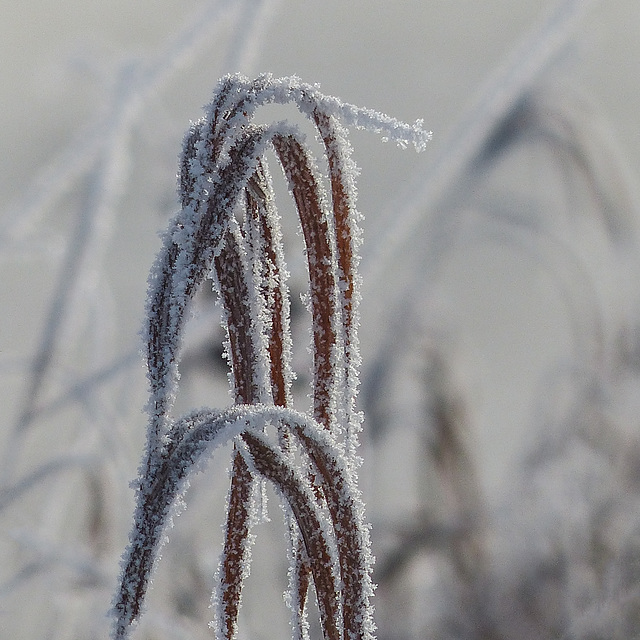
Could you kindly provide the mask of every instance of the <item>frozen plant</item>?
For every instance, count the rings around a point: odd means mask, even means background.
[[[140,615],[151,573],[173,512],[191,477],[216,446],[234,439],[231,486],[227,506],[224,547],[218,573],[219,590],[214,596],[216,637],[235,638],[243,581],[249,570],[250,525],[256,518],[256,494],[263,479],[272,483],[286,505],[291,559],[289,594],[294,638],[308,636],[306,614],[308,589],[313,581],[324,637],[328,640],[353,640],[373,637],[371,565],[368,530],[356,481],[356,446],[361,417],[356,407],[359,359],[357,334],[359,290],[357,250],[361,240],[355,203],[355,170],[343,125],[374,130],[404,146],[410,142],[420,151],[429,137],[418,122],[412,127],[375,112],[345,104],[294,78],[275,79],[267,74],[252,81],[238,75],[222,78],[203,119],[191,126],[184,143],[179,182],[182,209],[171,222],[150,277],[146,335],[150,391],[147,447],[137,482],[137,507],[119,588],[114,601],[114,639],[124,639]],[[180,341],[191,300],[209,274],[214,280],[224,312],[234,405],[224,410],[201,409],[177,419],[171,414],[177,388]],[[313,387],[311,414],[293,409],[290,388],[292,379],[289,298],[279,218],[266,157],[272,150],[281,165],[298,212],[308,264],[310,313],[312,317]],[[268,103],[292,103],[315,125],[326,156],[330,197],[325,195],[322,176],[300,129],[285,122],[258,125],[252,121],[257,108]]]

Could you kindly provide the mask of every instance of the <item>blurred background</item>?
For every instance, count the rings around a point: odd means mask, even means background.
[[[365,411],[362,480],[378,563],[380,638],[442,637],[497,638],[581,637],[607,624],[605,637],[631,637],[640,630],[638,611],[616,610],[638,583],[613,569],[635,552],[638,463],[638,231],[640,10],[634,0],[611,2],[332,1],[319,3],[278,0],[91,2],[60,1],[5,4],[0,29],[0,163],[0,259],[2,407],[0,411],[0,627],[11,638],[107,638],[107,611],[130,524],[133,479],[144,446],[146,385],[140,339],[148,270],[160,245],[158,234],[178,207],[175,178],[183,133],[201,114],[219,77],[227,73],[297,75],[328,94],[412,122],[421,117],[434,138],[420,156],[361,130],[350,135],[360,173],[358,207],[364,215],[361,406]],[[168,545],[139,638],[204,638],[224,505],[227,460],[222,456],[187,498],[189,506]],[[216,306],[204,294],[186,338],[178,410],[229,403]],[[241,637],[266,638],[289,633],[280,595],[286,583],[285,545],[274,531],[256,551],[256,579],[249,590]],[[294,301],[304,286],[302,254],[290,262]],[[303,403],[309,377],[300,372],[298,390]],[[264,585],[278,593],[265,601]],[[298,118],[286,109],[273,117]]]

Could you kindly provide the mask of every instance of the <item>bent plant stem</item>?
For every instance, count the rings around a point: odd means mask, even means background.
[[[307,637],[306,608],[308,585],[313,581],[325,640],[369,640],[375,627],[369,598],[372,592],[369,536],[356,483],[355,446],[361,417],[355,410],[359,358],[356,333],[359,278],[356,271],[360,238],[355,207],[354,168],[342,123],[381,132],[400,143],[412,142],[419,151],[429,137],[418,125],[409,126],[375,112],[344,104],[293,78],[274,79],[267,74],[252,81],[238,75],[222,78],[205,118],[191,127],[185,138],[180,167],[179,187],[182,209],[171,221],[149,280],[147,312],[147,355],[150,390],[147,450],[138,481],[137,510],[119,590],[114,601],[115,639],[124,640],[140,613],[155,560],[175,502],[201,457],[222,443],[235,438],[224,545],[218,576],[220,583],[215,626],[219,639],[236,638],[243,581],[249,571],[249,547],[257,476],[272,483],[289,508],[288,527],[291,538],[290,594],[295,638]],[[177,388],[180,341],[189,303],[207,276],[213,273],[223,311],[235,404],[225,411],[202,410],[177,419],[170,416]],[[281,232],[266,156],[272,148],[287,178],[302,227],[308,266],[313,356],[313,418],[292,410],[289,300]],[[320,173],[299,129],[284,123],[257,125],[250,123],[257,108],[266,103],[294,103],[317,127],[327,157],[332,208],[327,202]],[[271,442],[264,428],[276,427],[276,442]]]
[[[338,624],[340,617],[339,600],[337,596],[339,588],[333,569],[335,562],[324,534],[321,515],[316,513],[312,490],[303,490],[301,481],[296,481],[296,473],[293,467],[287,468],[286,462],[255,435],[245,431],[242,437],[252,455],[253,466],[266,478],[272,481],[284,496],[293,513],[304,543],[305,553],[310,571],[313,577],[324,635],[327,640],[338,640],[342,637]]]
[[[325,637],[329,640],[343,637],[337,629],[343,609],[345,638],[366,638],[370,619],[358,608],[359,615],[350,614],[355,610],[350,604],[351,576],[357,575],[366,586],[368,571],[364,545],[354,556],[353,549],[357,544],[337,544],[338,554],[351,553],[351,559],[340,557],[337,564],[327,536],[335,533],[341,524],[331,515],[328,522],[317,502],[311,483],[289,460],[278,444],[270,444],[260,430],[270,421],[290,430],[298,436],[303,447],[311,446],[333,472],[325,484],[328,496],[337,496],[338,509],[331,509],[332,513],[347,513],[354,502],[350,496],[344,497],[348,482],[338,462],[339,450],[320,425],[295,412],[263,405],[237,405],[225,412],[200,411],[183,418],[174,425],[167,437],[169,444],[155,475],[139,488],[137,514],[123,573],[121,587],[115,603],[116,621],[116,638],[125,638],[132,623],[139,617],[150,574],[175,500],[184,489],[186,479],[205,453],[240,434],[248,453],[247,466],[272,482],[292,510],[303,540],[316,591]],[[360,521],[356,513],[347,524],[346,539],[358,538],[357,525]],[[336,567],[348,567],[348,562],[360,564],[359,571],[347,574],[342,571],[338,582]],[[362,591],[354,585],[353,594]],[[246,455],[240,447],[238,455]]]
[[[246,278],[246,266],[241,258],[239,233],[227,232],[226,242],[220,253],[214,260],[219,290],[226,313],[226,323],[235,389],[236,403],[250,404],[258,401],[259,393],[256,382],[255,366],[258,356],[255,350],[255,343],[250,319],[255,316],[250,308],[250,300]],[[223,585],[219,612],[221,632],[225,638],[233,638],[237,630],[237,622],[250,540],[249,534],[252,496],[254,489],[254,480],[240,452],[234,447],[234,456],[227,510],[224,547],[220,571]]]
[[[336,332],[334,324],[335,308],[335,268],[331,246],[327,215],[322,202],[318,183],[309,158],[301,143],[293,135],[285,136],[276,135],[272,142],[289,182],[301,223],[306,247],[310,287],[310,300],[313,318],[314,392],[314,413],[317,420],[328,428],[334,427],[331,414],[331,399],[334,395],[332,387],[335,381],[332,356],[335,348]]]

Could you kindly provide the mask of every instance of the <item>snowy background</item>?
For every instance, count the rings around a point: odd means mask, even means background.
[[[479,177],[465,173],[474,158],[446,175],[441,191],[421,190],[436,161],[445,166],[452,135],[470,114],[478,114],[477,96],[556,3],[443,1],[207,2],[192,1],[60,2],[4,3],[0,32],[0,133],[1,291],[0,373],[3,382],[0,440],[3,461],[0,524],[1,585],[0,626],[13,639],[107,637],[101,614],[108,607],[133,505],[129,483],[143,452],[145,371],[136,356],[148,271],[159,245],[157,233],[176,209],[175,176],[182,137],[190,121],[199,118],[218,78],[226,72],[295,74],[331,95],[412,122],[421,117],[434,136],[425,154],[417,155],[362,132],[353,132],[354,158],[360,167],[359,208],[365,216],[362,323],[364,396],[369,388],[366,376],[386,345],[400,362],[386,370],[387,383],[373,392],[396,424],[416,422],[421,400],[409,401],[420,367],[418,353],[426,343],[448,359],[468,417],[469,437],[482,491],[497,505],[510,489],[522,454],[537,438],[536,429],[571,413],[584,371],[595,365],[613,372],[621,341],[633,352],[638,324],[636,179],[640,176],[640,83],[640,14],[636,0],[572,3],[585,14],[568,29],[559,52],[535,80],[554,107],[566,108],[583,151],[568,158],[528,138],[507,148],[495,162],[477,162]],[[372,518],[402,519],[422,498],[412,430],[404,428],[371,453],[380,470],[364,467],[365,498],[370,495]],[[608,418],[633,432],[637,392],[633,375],[605,384]],[[223,381],[207,397],[209,380],[196,365],[184,382],[193,388],[185,402],[227,403]],[[66,456],[101,461],[110,460],[94,494]],[[90,508],[100,495],[113,522],[97,555],[81,546],[104,526]],[[396,247],[387,239],[415,209],[424,212]],[[83,212],[96,213],[86,232],[87,249],[72,257],[82,235]],[[600,210],[598,178],[611,187],[613,204]],[[71,471],[36,477],[52,460]],[[260,625],[248,625],[247,637],[275,638]],[[199,540],[208,551],[207,566],[215,566],[216,541]],[[159,623],[148,637],[182,637]],[[107,372],[96,390],[83,392],[82,384]],[[222,507],[208,514],[211,522],[221,522]],[[77,567],[68,556],[77,543]],[[55,584],[62,584],[53,601],[48,598]]]

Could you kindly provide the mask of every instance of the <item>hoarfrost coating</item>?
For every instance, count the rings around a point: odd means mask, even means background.
[[[373,130],[405,146],[410,143],[420,151],[430,136],[419,124],[408,125],[376,112],[346,104],[293,77],[277,79],[265,74],[252,81],[238,75],[222,78],[203,119],[191,126],[184,140],[179,179],[181,210],[170,223],[149,278],[146,331],[148,376],[150,388],[147,448],[138,479],[136,515],[114,608],[114,638],[123,640],[139,617],[165,529],[171,524],[171,512],[205,455],[222,442],[235,439],[223,550],[216,578],[219,586],[214,593],[215,630],[221,639],[236,638],[243,583],[249,571],[258,477],[271,482],[287,507],[291,567],[289,596],[295,637],[306,638],[308,589],[312,579],[325,640],[366,640],[373,637],[374,625],[370,597],[373,591],[369,531],[356,481],[357,439],[362,416],[356,407],[360,359],[357,334],[360,279],[357,270],[361,240],[354,179],[357,172],[343,125]],[[176,420],[171,414],[179,378],[179,351],[189,304],[208,275],[212,276],[222,305],[234,406],[222,411],[203,409]],[[273,151],[284,172],[300,221],[307,260],[312,336],[312,414],[293,411],[290,387],[293,376],[289,294],[282,236],[266,152]],[[325,192],[319,167],[298,128],[283,121],[261,126],[250,122],[257,108],[268,103],[292,103],[315,124],[326,155],[330,198]],[[267,437],[266,426],[276,427],[276,438]]]

